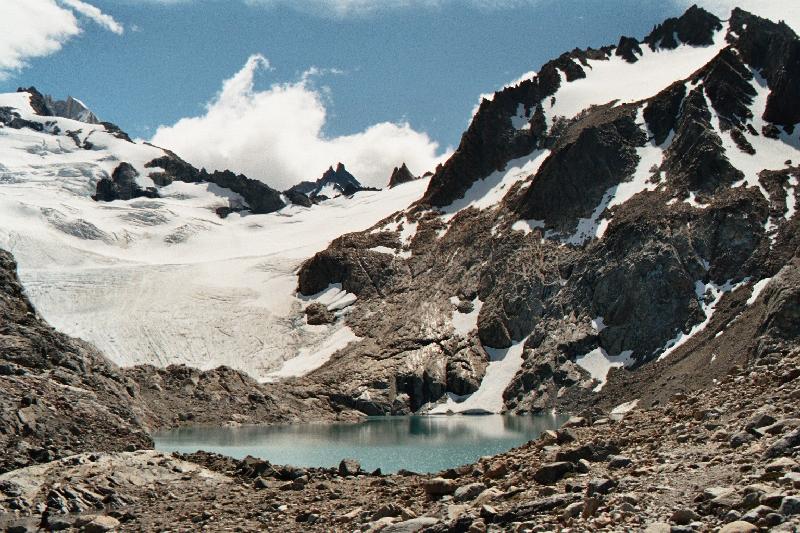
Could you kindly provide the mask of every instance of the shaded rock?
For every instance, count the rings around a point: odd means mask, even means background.
[[[457,487],[457,485],[451,480],[439,477],[427,480],[423,482],[423,489],[428,496],[436,498],[454,493]]]
[[[338,471],[341,476],[351,476],[358,475],[361,471],[361,465],[357,460],[353,459],[344,459],[339,463]]]
[[[545,484],[554,484],[568,474],[574,471],[574,466],[571,462],[563,461],[545,464],[534,472],[533,477],[538,483]]]
[[[328,310],[326,306],[317,302],[313,302],[305,308],[306,320],[309,325],[316,325],[329,324],[335,322],[335,317],[334,313]]]
[[[392,188],[400,184],[409,182],[418,179],[417,177],[412,174],[404,162],[400,167],[395,167],[390,177],[388,187]]]
[[[110,178],[106,177],[101,178],[97,183],[96,188],[96,193],[92,198],[96,201],[103,201],[108,202],[116,200],[130,200],[134,198],[144,197],[149,198],[159,198],[159,193],[153,188],[142,189],[135,180],[139,173],[129,163],[123,162],[118,165]]]

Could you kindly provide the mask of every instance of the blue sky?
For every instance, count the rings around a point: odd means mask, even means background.
[[[414,128],[425,131],[445,145],[457,143],[478,96],[539,67],[546,60],[572,47],[614,43],[620,34],[644,35],[657,22],[680,11],[680,7],[657,1],[547,1],[510,8],[482,9],[461,1],[438,7],[382,10],[373,13],[332,16],[326,13],[312,14],[285,6],[264,7],[231,0],[168,3],[98,0],[92,2],[129,29],[121,36],[87,24],[84,35],[69,42],[61,52],[32,62],[31,67],[3,83],[5,91],[21,84],[34,84],[44,92],[80,97],[102,117],[117,122],[136,136],[149,137],[156,127],[199,112],[219,89],[221,81],[236,72],[253,52],[267,56],[274,69],[257,77],[257,85],[293,80],[311,66],[339,69],[345,73],[326,76],[317,82],[331,88],[330,118],[325,132],[334,135],[349,133],[381,121],[409,120]]]
[[[8,70],[0,86],[5,92],[27,84],[58,97],[73,95],[85,101],[103,120],[111,120],[135,136],[150,139],[159,125],[171,125],[185,117],[201,117],[220,92],[223,81],[232,79],[256,53],[265,59],[252,67],[250,96],[299,82],[312,66],[320,71],[302,80],[303,104],[321,107],[325,117],[308,117],[316,138],[330,139],[361,134],[378,123],[407,123],[408,129],[358,137],[363,142],[391,144],[392,135],[402,135],[409,151],[419,142],[420,168],[458,144],[480,94],[491,92],[569,48],[615,44],[621,34],[643,37],[657,23],[686,9],[688,1],[624,0],[85,0],[7,0],[94,6],[125,29],[119,31],[106,20],[94,24],[76,11],[81,33],[63,41],[59,51],[26,59],[26,68]],[[263,120],[279,130],[278,121],[292,121],[291,116],[271,114]],[[292,175],[313,170],[291,168],[285,163],[279,171]],[[365,163],[365,175],[373,171]]]

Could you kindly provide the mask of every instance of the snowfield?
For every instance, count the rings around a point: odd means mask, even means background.
[[[92,343],[119,365],[184,363],[204,370],[226,364],[263,380],[294,375],[314,369],[355,336],[340,324],[307,327],[302,311],[308,300],[296,296],[296,272],[301,263],[343,233],[363,230],[422,196],[428,180],[419,180],[378,192],[361,192],[350,198],[339,197],[308,209],[292,205],[269,215],[231,215],[223,221],[213,211],[239,196],[213,185],[176,182],[159,190],[163,198],[102,203],[91,200],[97,181],[125,161],[137,168],[141,186],[153,186],[144,164],[164,154],[159,148],[116,139],[101,126],[34,114],[27,93],[0,94],[0,107],[14,107],[24,119],[49,124],[44,130],[0,128],[0,246],[12,252],[18,261],[20,278],[39,313],[57,329]],[[65,132],[74,130],[81,141],[88,137],[94,148],[82,149]],[[354,302],[345,293],[332,302],[337,311]],[[54,124],[62,134],[52,134]]]

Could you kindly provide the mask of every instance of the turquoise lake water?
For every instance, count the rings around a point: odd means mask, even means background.
[[[210,428],[204,427],[175,429],[154,435],[156,450],[188,453],[203,450],[240,458],[250,455],[262,458],[279,465],[334,467],[344,458],[356,458],[368,472],[380,467],[384,473],[393,473],[401,469],[419,472],[433,472],[473,462],[482,456],[500,453],[536,438],[545,430],[556,428],[568,418],[554,414],[533,416],[438,416],[374,417],[359,423],[309,424]]]

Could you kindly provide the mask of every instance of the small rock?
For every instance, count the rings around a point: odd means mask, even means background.
[[[719,531],[719,533],[753,533],[758,531],[758,528],[752,524],[748,522],[739,520],[728,524],[722,527]]]
[[[340,463],[338,469],[340,476],[354,476],[359,474],[361,470],[361,466],[358,460],[352,459],[343,459]]]
[[[797,462],[792,459],[788,457],[781,457],[767,464],[765,468],[767,472],[785,472],[793,470],[797,467]]]
[[[657,522],[649,525],[644,531],[644,533],[670,533],[672,527],[669,523]]]
[[[607,494],[613,490],[617,483],[613,480],[606,478],[594,478],[589,481],[587,485],[586,492],[587,496],[591,496],[597,494]]]
[[[613,455],[609,457],[608,467],[614,469],[618,469],[627,467],[632,464],[632,460],[625,456],[617,455]]]
[[[485,471],[485,476],[490,479],[498,479],[503,477],[507,475],[508,469],[504,461],[496,461]]]
[[[582,427],[588,425],[588,421],[583,417],[572,417],[566,421],[562,426],[562,428]]]
[[[566,461],[560,461],[558,462],[548,463],[539,468],[533,475],[534,480],[542,484],[548,485],[556,483],[566,475],[574,470],[573,464]]]
[[[800,497],[796,496],[787,496],[783,498],[783,499],[779,508],[780,513],[785,516],[792,516],[800,514]]]
[[[584,502],[575,502],[570,504],[564,509],[563,514],[563,518],[575,518],[581,515],[584,507]]]
[[[463,502],[470,501],[474,499],[483,492],[486,488],[483,483],[471,483],[457,488],[454,493],[454,501],[459,502]]]
[[[428,496],[436,498],[454,493],[456,489],[456,485],[453,481],[439,477],[425,481],[423,484],[423,489]]]
[[[699,520],[700,516],[692,510],[688,509],[678,509],[671,515],[670,520],[672,522],[679,525],[687,525],[694,521]]]
[[[438,523],[440,521],[431,517],[421,517],[389,525],[379,531],[382,533],[415,533],[421,531]]]
[[[103,533],[114,530],[120,526],[120,522],[111,516],[103,515],[102,516],[98,516],[82,527],[84,532],[85,533]]]
[[[751,433],[745,432],[737,432],[730,437],[729,442],[730,447],[735,449],[740,447],[756,439]]]

